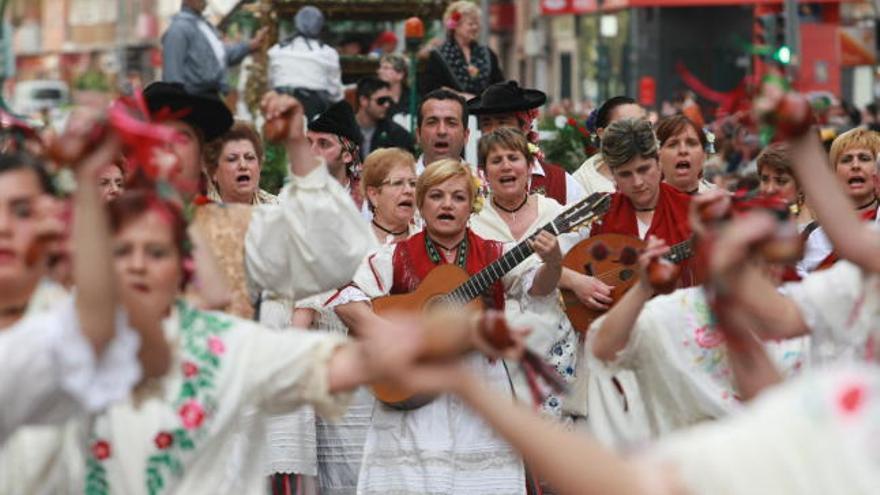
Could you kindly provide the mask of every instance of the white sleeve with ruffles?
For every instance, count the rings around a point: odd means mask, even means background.
[[[326,303],[326,307],[331,308],[348,303],[362,301],[369,301],[374,298],[389,295],[393,282],[393,256],[396,244],[386,244],[375,250],[364,258],[354,275],[351,284],[343,288]]]
[[[245,240],[245,265],[251,283],[295,300],[336,288],[347,284],[364,257],[376,244],[375,238],[349,196],[338,182],[331,177],[324,166],[320,166],[304,177],[295,177],[279,192],[279,205],[261,205],[254,208],[253,215]]]
[[[49,312],[27,318],[0,333],[0,405],[0,442],[21,425],[62,421],[78,413],[97,411],[126,396],[141,377],[141,369],[137,356],[140,343],[139,336],[127,326],[127,318],[121,310],[116,316],[117,334],[97,359],[92,344],[83,336],[72,297]]]

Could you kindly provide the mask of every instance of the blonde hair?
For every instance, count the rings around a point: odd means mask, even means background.
[[[856,148],[866,149],[871,151],[876,160],[880,151],[880,134],[874,131],[863,128],[855,128],[844,133],[835,138],[831,145],[829,153],[830,160],[833,168],[837,169],[837,162],[842,154],[848,150]]]
[[[466,0],[458,0],[449,5],[444,12],[443,17],[443,24],[447,25],[453,14],[457,11],[461,16],[472,15],[480,16],[481,12],[480,8],[473,2]]]
[[[375,206],[369,202],[366,192],[367,187],[373,187],[377,188],[381,187],[392,169],[397,166],[402,165],[407,166],[415,175],[415,159],[412,154],[407,151],[400,148],[382,148],[371,153],[367,157],[363,164],[363,168],[361,172],[361,189],[364,196],[367,200],[371,209]]]
[[[436,161],[428,165],[418,179],[416,189],[416,203],[418,208],[422,207],[426,195],[429,189],[450,179],[457,177],[467,177],[468,191],[472,206],[478,195],[478,189],[477,180],[472,171],[470,165],[463,161],[457,159],[449,158]]]
[[[516,151],[521,153],[525,158],[527,163],[532,163],[533,155],[529,148],[529,143],[527,138],[521,130],[513,128],[501,127],[481,137],[478,143],[478,167],[482,169],[485,168],[488,155],[494,150],[498,149]]]

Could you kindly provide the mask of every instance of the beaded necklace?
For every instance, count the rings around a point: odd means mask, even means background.
[[[467,233],[458,246],[456,259],[456,263],[460,268],[465,269],[467,259],[468,247]],[[429,236],[425,234],[425,244],[430,260],[436,265],[440,264],[442,259],[440,254],[435,247],[435,242],[431,240]]]

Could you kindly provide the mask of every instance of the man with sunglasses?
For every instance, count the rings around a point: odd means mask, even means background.
[[[404,128],[392,121],[389,114],[389,110],[393,102],[390,89],[390,85],[374,76],[369,76],[360,80],[357,85],[358,109],[356,116],[357,123],[363,137],[361,149],[361,156],[364,160],[371,151],[382,148],[397,147],[414,152],[412,137]]]

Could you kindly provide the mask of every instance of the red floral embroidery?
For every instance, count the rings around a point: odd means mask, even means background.
[[[839,397],[839,407],[844,414],[852,414],[857,412],[861,408],[864,403],[865,393],[865,386],[858,384],[854,384],[845,388],[841,393]]]
[[[111,456],[111,447],[108,441],[102,440],[98,440],[93,444],[91,449],[94,457],[98,460],[103,461]]]
[[[225,345],[219,337],[215,336],[208,337],[207,345],[210,352],[215,355],[221,355],[225,353]]]
[[[198,374],[199,370],[198,366],[190,361],[185,361],[182,365],[182,370],[185,377],[190,378]]]
[[[166,432],[161,432],[156,435],[154,442],[158,449],[163,450],[169,448],[173,443],[173,437],[170,433]]]
[[[695,331],[695,340],[700,347],[705,348],[713,348],[722,344],[725,340],[724,334],[719,331],[715,331],[707,326],[699,328]]]
[[[205,411],[201,404],[195,400],[189,400],[182,405],[179,411],[179,415],[185,428],[191,430],[199,427],[205,419]]]

